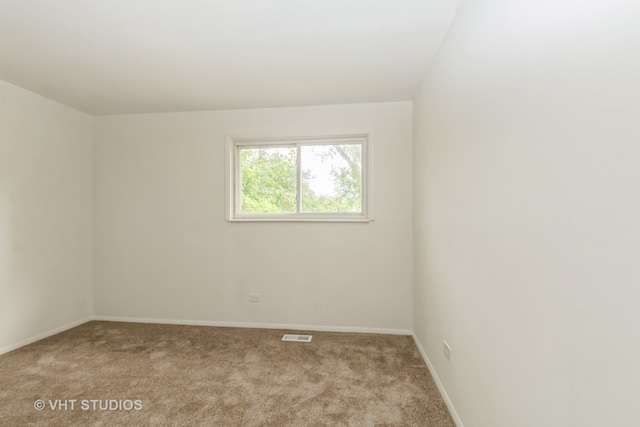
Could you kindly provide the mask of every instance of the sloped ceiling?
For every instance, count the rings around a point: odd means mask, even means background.
[[[0,0],[0,79],[94,115],[314,105],[411,100],[425,77],[458,6],[458,0],[100,0]]]

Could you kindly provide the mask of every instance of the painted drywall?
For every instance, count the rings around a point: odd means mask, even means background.
[[[300,325],[410,330],[412,321],[412,159],[412,102],[359,105],[96,117],[94,167],[95,177],[94,276],[95,315],[102,317]],[[319,135],[368,131],[373,135],[375,221],[368,223],[235,223],[225,221],[225,135]],[[249,303],[249,293],[261,294],[261,303]]]
[[[414,106],[415,331],[465,427],[593,427],[607,425],[640,425],[640,309],[640,78],[640,7],[637,2],[618,0],[600,2],[533,0],[465,0]],[[451,363],[443,357],[443,339],[452,346]]]
[[[89,116],[4,82],[0,82],[0,351],[5,351],[29,340],[86,318],[92,314],[92,146],[93,119]]]

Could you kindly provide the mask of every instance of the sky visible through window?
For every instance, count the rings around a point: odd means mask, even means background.
[[[334,197],[338,194],[331,173],[334,167],[347,167],[348,165],[344,159],[337,157],[331,158],[331,146],[324,146],[309,146],[303,147],[302,163],[301,165],[303,173],[307,170],[311,176],[305,180],[316,195]]]

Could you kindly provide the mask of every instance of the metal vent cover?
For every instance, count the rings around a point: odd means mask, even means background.
[[[301,335],[289,334],[285,334],[282,339],[282,341],[301,342],[311,342],[312,339],[312,335]]]

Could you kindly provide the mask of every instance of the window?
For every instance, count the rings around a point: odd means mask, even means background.
[[[227,207],[227,220],[235,221],[369,221],[368,193],[370,170],[368,158],[368,134],[322,137],[252,139],[227,137],[228,164]]]

